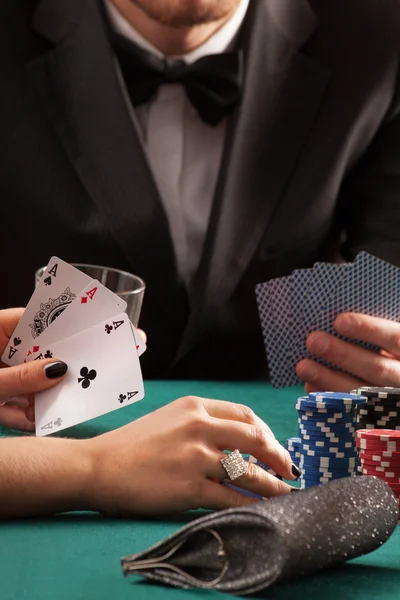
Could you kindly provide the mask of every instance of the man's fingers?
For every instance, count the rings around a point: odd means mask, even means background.
[[[231,402],[208,399],[202,399],[205,408],[209,415],[216,418],[238,421],[263,428],[270,435],[275,438],[274,434],[267,424],[254,413],[248,406]]]
[[[353,377],[344,373],[332,370],[318,363],[309,359],[304,359],[297,364],[296,368],[296,372],[299,378],[312,386],[312,389],[306,391],[325,391],[323,390],[346,392],[368,384],[364,381]]]
[[[239,449],[240,452],[250,454],[260,460],[286,479],[292,479],[296,476],[292,473],[292,461],[289,453],[272,437],[263,428],[238,422],[220,419],[213,419],[211,430],[212,438],[212,442],[221,450],[232,450]]]
[[[0,425],[6,427],[22,431],[31,432],[35,430],[34,424],[28,420],[23,409],[15,406],[6,405],[1,407],[0,408]]]
[[[55,359],[49,360],[39,360],[12,367],[0,369],[0,393],[2,397],[9,397],[38,392],[45,390],[53,386],[64,376],[67,371],[67,365],[63,362]]]
[[[307,347],[310,352],[315,355],[351,374],[354,378],[377,385],[388,386],[396,386],[400,378],[400,362],[345,341],[323,332],[314,332],[307,338]],[[314,381],[307,378],[307,382],[314,383]]]
[[[341,334],[351,338],[360,340],[371,343],[386,350],[392,354],[396,355],[400,355],[400,323],[372,316],[356,313],[343,313],[336,318],[334,325],[335,329]]]

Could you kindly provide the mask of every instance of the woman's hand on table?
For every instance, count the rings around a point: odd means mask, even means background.
[[[29,432],[34,431],[34,393],[47,389],[58,383],[66,372],[67,366],[62,362],[56,359],[35,361],[12,367],[8,367],[0,363],[0,426],[5,426],[11,428]],[[23,309],[16,309],[0,310],[0,355],[2,354],[9,340],[23,313]]]
[[[307,349],[313,354],[347,372],[333,370],[313,360],[305,359],[299,362],[296,369],[298,375],[306,384],[307,393],[320,390],[347,391],[366,385],[400,387],[400,323],[384,319],[356,313],[343,313],[336,318],[334,325],[337,332],[350,338],[364,341],[372,344],[382,349],[380,353],[376,353],[321,331],[311,333],[307,340]]]
[[[276,441],[269,427],[247,407],[232,403],[186,396],[121,428],[85,442],[91,458],[93,478],[88,489],[88,508],[113,516],[157,515],[197,508],[220,509],[252,503],[254,500],[218,483],[227,476],[220,460],[224,457],[223,450],[234,450],[238,448],[241,452],[252,454],[286,479],[294,479],[292,462],[289,453]],[[248,472],[233,483],[262,496],[271,496],[290,493],[292,487],[253,464],[249,464]]]

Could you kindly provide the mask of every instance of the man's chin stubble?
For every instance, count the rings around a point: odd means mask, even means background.
[[[233,13],[241,0],[130,0],[130,2],[145,13],[151,19],[165,26],[178,29],[185,29],[225,20]]]

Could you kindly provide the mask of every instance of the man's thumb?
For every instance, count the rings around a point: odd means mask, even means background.
[[[67,364],[56,359],[49,360],[36,360],[13,367],[0,369],[0,397],[10,397],[38,392],[45,390],[55,385],[66,373],[68,368]]]

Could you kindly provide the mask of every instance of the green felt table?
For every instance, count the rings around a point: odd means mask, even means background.
[[[66,600],[188,600],[198,598],[227,598],[231,596],[215,592],[178,590],[147,583],[139,577],[125,578],[122,574],[119,561],[121,556],[143,550],[173,532],[193,518],[195,513],[154,520],[120,520],[108,519],[92,513],[69,514],[49,518],[9,521],[0,524],[0,600],[45,600],[49,599]],[[249,404],[271,427],[279,441],[296,434],[296,412],[293,406],[295,400],[302,391],[300,387],[276,391],[264,383],[176,382],[146,382],[146,398],[141,402],[69,430],[67,435],[79,437],[97,434],[120,426],[181,396],[191,394]],[[257,596],[275,600],[312,599],[398,599],[400,595],[400,534],[397,530],[385,545],[371,554],[357,559],[338,568],[295,581],[280,584]],[[11,434],[3,430],[0,435]]]

